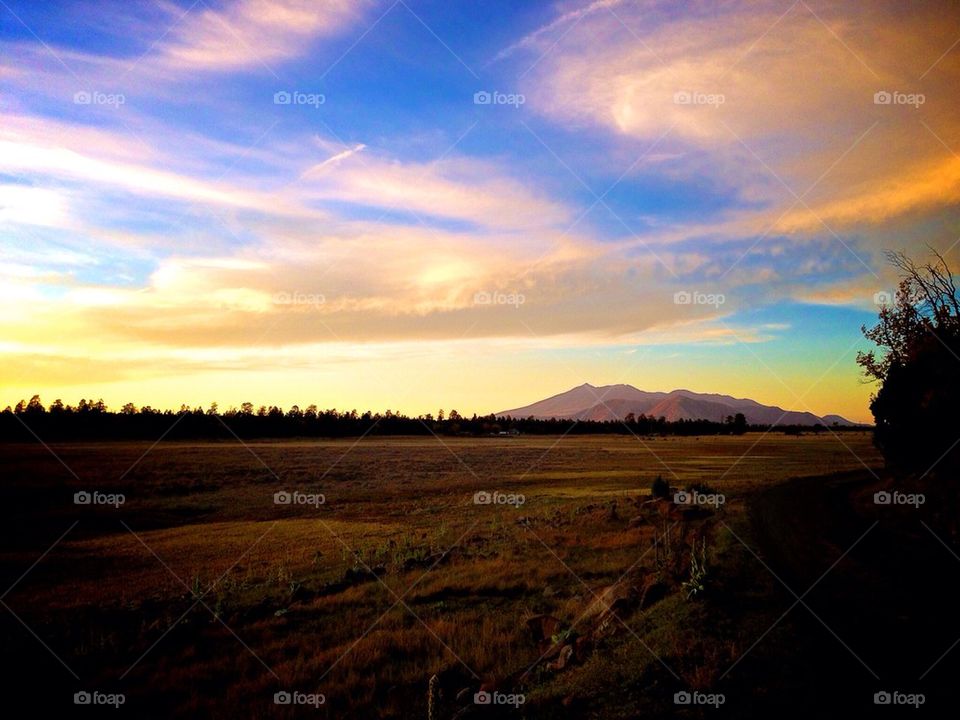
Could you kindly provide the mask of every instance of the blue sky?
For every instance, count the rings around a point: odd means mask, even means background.
[[[227,1],[223,2],[3,2],[0,11],[0,236],[5,404],[35,392],[73,402],[82,395],[151,405],[269,403],[432,411],[440,404],[479,413],[515,406],[584,382],[733,393],[796,409],[868,419],[868,393],[854,362],[860,326],[876,316],[875,296],[897,283],[882,257],[887,248],[956,256],[960,133],[956,109],[960,15],[943,2],[904,12],[893,2],[848,9],[818,2],[671,3],[612,0],[548,3]]]

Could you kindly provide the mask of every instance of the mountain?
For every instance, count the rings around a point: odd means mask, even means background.
[[[621,420],[631,413],[655,418],[664,417],[669,421],[703,419],[722,423],[727,416],[743,413],[749,424],[766,425],[840,425],[851,426],[856,424],[838,415],[817,416],[811,412],[790,411],[774,406],[767,406],[750,399],[741,399],[719,394],[703,394],[681,389],[670,392],[647,392],[626,384],[611,385],[598,387],[586,383],[568,391],[526,406],[496,413],[500,416],[591,420],[598,421]]]

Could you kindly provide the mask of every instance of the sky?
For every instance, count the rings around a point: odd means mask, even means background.
[[[334,0],[0,1],[0,407],[38,393],[44,401],[92,398],[157,407],[267,405],[479,414],[520,406],[586,382],[726,393],[792,409],[869,421],[869,386],[854,361],[869,346],[860,333],[898,282],[883,253],[900,249],[923,261],[934,248],[960,267],[960,12],[955,3],[582,0],[546,3]]]

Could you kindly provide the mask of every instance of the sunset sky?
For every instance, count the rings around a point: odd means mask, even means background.
[[[925,260],[930,245],[960,267],[960,11],[955,3],[697,2],[602,0],[551,3],[324,0],[223,0],[44,2],[1,0],[0,13],[0,408],[38,392],[45,402],[86,397],[158,407],[252,403],[423,412],[483,413],[519,406],[585,382],[725,393],[791,408],[867,421],[870,392],[855,363],[862,325],[876,318],[875,296],[896,287],[882,251],[903,249]]]

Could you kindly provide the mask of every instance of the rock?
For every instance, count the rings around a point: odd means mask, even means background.
[[[557,672],[566,668],[574,654],[574,650],[573,646],[568,644],[563,646],[557,655],[556,659],[546,665],[546,669],[553,672]]]
[[[636,588],[626,581],[621,581],[605,588],[595,595],[595,598],[584,613],[584,618],[597,617],[609,613],[613,613],[628,607],[635,602],[637,595]]]
[[[557,618],[550,615],[538,615],[527,620],[527,625],[530,630],[533,640],[538,645],[545,640],[550,641],[552,637],[558,633],[563,623]]]

